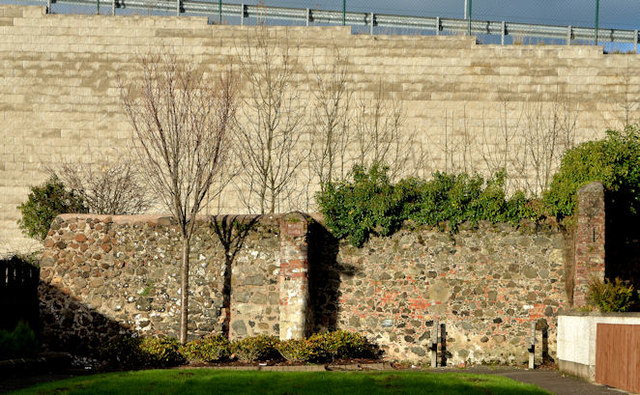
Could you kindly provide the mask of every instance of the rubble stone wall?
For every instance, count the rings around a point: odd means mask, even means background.
[[[520,363],[526,361],[531,322],[537,323],[540,345],[544,328],[548,331],[549,355],[555,356],[556,317],[568,304],[565,288],[565,237],[557,228],[522,224],[518,229],[505,225],[480,224],[479,228],[463,228],[455,235],[430,228],[403,230],[387,238],[372,237],[361,249],[336,240],[320,223],[298,214],[277,218],[243,217],[234,222],[229,216],[201,220],[191,250],[190,330],[193,336],[228,331],[232,339],[258,334],[297,336],[314,331],[344,329],[362,332],[382,346],[388,359],[425,361],[434,321],[445,325],[444,348],[440,350],[448,364],[477,363]],[[108,327],[116,331],[138,331],[147,335],[177,335],[179,320],[179,282],[180,236],[167,217],[112,217],[89,215],[62,215],[55,220],[47,238],[42,263],[41,306],[45,332],[61,346],[94,332],[105,335]]]

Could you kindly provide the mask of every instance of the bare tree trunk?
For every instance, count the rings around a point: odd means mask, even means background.
[[[189,282],[189,265],[190,241],[188,237],[183,237],[182,244],[182,258],[180,271],[181,277],[181,309],[180,332],[180,341],[183,345],[187,342],[188,324],[188,304]]]

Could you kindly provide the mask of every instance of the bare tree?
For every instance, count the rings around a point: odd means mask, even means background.
[[[141,59],[142,78],[122,87],[121,92],[123,105],[134,132],[134,147],[146,172],[151,187],[162,200],[178,224],[182,238],[180,341],[184,343],[187,339],[190,241],[196,228],[196,215],[212,196],[209,192],[215,177],[223,168],[228,151],[229,135],[235,124],[234,119],[236,109],[235,88],[230,70],[217,79],[178,59],[175,54],[150,55]]]
[[[443,134],[443,139],[440,143],[440,149],[444,156],[444,171],[456,173],[461,172],[473,172],[475,169],[475,165],[471,158],[473,146],[475,141],[469,127],[469,121],[467,115],[466,103],[462,108],[462,117],[456,118],[455,111],[451,110],[451,115],[449,115],[449,110],[445,110]]]
[[[425,154],[421,149],[421,142],[415,140],[413,134],[406,132],[404,125],[406,117],[403,107],[403,103],[385,94],[381,80],[372,97],[358,99],[351,116],[353,120],[353,136],[351,145],[354,149],[356,155],[351,162],[367,167],[375,163],[386,163],[389,167],[391,177],[396,178],[402,175],[410,175],[407,168],[410,163],[422,163]]]
[[[296,55],[290,46],[287,33],[270,39],[266,26],[258,26],[254,29],[248,31],[246,46],[238,48],[238,56],[243,78],[247,85],[248,94],[243,104],[242,121],[238,130],[238,152],[243,161],[244,169],[240,176],[242,186],[248,190],[248,194],[244,194],[246,206],[251,210],[256,198],[262,214],[276,212],[284,199],[291,193],[296,171],[304,160],[304,156],[298,146],[303,134],[303,123],[306,107],[298,92],[298,82],[295,75]]]
[[[636,122],[638,116],[638,112],[640,96],[632,92],[634,87],[632,84],[631,79],[634,75],[630,69],[629,64],[629,58],[628,55],[625,59],[625,71],[617,75],[619,82],[623,88],[623,92],[614,95],[614,107],[613,111],[617,113],[623,113],[618,118],[618,123],[617,127],[622,129]]]
[[[548,187],[554,174],[558,167],[564,151],[575,146],[575,131],[577,120],[577,114],[571,109],[569,104],[557,93],[554,100],[546,105],[542,103],[530,103],[523,106],[523,113],[521,127],[518,138],[524,147],[524,155],[514,159],[518,171],[524,174],[530,174],[534,176],[525,181],[525,190],[532,195],[537,195]]]
[[[353,91],[348,84],[350,73],[348,55],[340,53],[339,49],[334,47],[334,62],[325,68],[314,63],[314,71],[315,79],[313,84],[314,108],[312,113],[310,163],[310,167],[313,174],[319,182],[321,189],[335,177],[344,178],[347,162],[347,152],[351,137],[350,121],[352,108]]]
[[[514,168],[514,158],[519,158],[524,155],[522,146],[517,143],[521,112],[513,112],[514,106],[507,99],[503,99],[497,106],[498,116],[497,130],[487,127],[485,113],[483,110],[481,141],[479,149],[482,160],[488,176],[492,175],[500,171],[506,171],[505,188],[511,192],[513,186],[517,185],[516,176],[522,178],[522,173]]]
[[[89,164],[65,162],[54,168],[48,169],[52,174],[56,174],[66,186],[82,197],[90,212],[99,214],[118,215],[128,215],[141,213],[146,211],[153,205],[154,200],[141,175],[135,162],[129,157],[121,156],[114,160],[110,160],[100,154],[95,161],[91,155],[92,160]]]

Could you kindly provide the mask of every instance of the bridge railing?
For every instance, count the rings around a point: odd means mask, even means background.
[[[210,16],[213,21],[221,23],[226,18],[231,18],[241,24],[253,24],[268,20],[270,24],[276,21],[295,23],[333,25],[346,25],[363,28],[373,35],[375,28],[401,29],[405,31],[417,31],[421,33],[456,35],[466,34],[495,36],[504,46],[506,37],[519,37],[523,36],[560,41],[570,45],[572,41],[605,43],[607,42],[631,44],[637,53],[639,34],[638,30],[600,28],[596,30],[597,40],[592,27],[532,24],[502,21],[461,19],[386,14],[370,12],[349,12],[342,10],[328,10],[225,3],[217,1],[189,0],[44,0],[49,11],[59,12],[57,5],[70,5],[95,7],[97,13],[109,12],[114,15],[125,10],[141,10],[148,12],[200,15]],[[11,0],[15,4],[34,2],[22,0]]]

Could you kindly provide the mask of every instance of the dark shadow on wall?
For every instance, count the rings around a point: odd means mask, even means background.
[[[308,226],[309,286],[309,324],[306,332],[312,333],[336,330],[338,326],[338,319],[341,279],[342,275],[353,276],[357,273],[357,268],[339,263],[337,259],[339,248],[339,241],[321,224],[311,219]]]
[[[613,193],[607,193],[605,202],[606,208],[605,245],[605,278],[612,280],[618,278],[633,285],[635,290],[640,289],[640,215],[629,215],[629,209],[626,198]],[[640,306],[636,305],[634,310],[638,311]]]
[[[94,309],[69,296],[67,291],[44,281],[39,286],[38,290],[40,307],[40,316],[42,324],[42,341],[44,349],[50,351],[63,351],[78,355],[98,357],[100,348],[116,337],[123,335],[132,335],[134,331],[98,312]]]
[[[224,318],[222,326],[223,335],[229,339],[229,329],[231,318],[230,314],[231,308],[231,285],[233,263],[239,251],[241,250],[245,240],[260,218],[259,216],[243,216],[225,215],[212,218],[210,225],[215,232],[224,249],[225,255],[225,260],[223,280],[223,312]]]
[[[19,322],[26,322],[37,334],[39,331],[39,322],[38,299],[37,291],[39,280],[39,268],[19,257],[14,256],[10,258],[0,260],[0,311],[2,315],[2,319],[0,319],[0,330],[5,330],[12,331]]]

